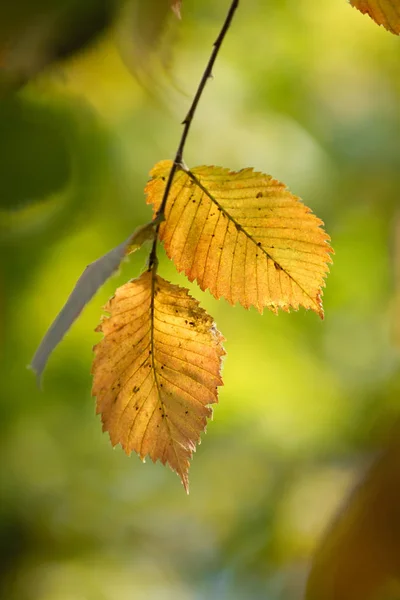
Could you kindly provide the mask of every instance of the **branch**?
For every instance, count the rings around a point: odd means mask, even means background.
[[[122,260],[127,253],[137,248],[145,241],[152,239],[153,243],[149,258],[149,270],[153,270],[154,275],[157,268],[157,244],[160,225],[164,217],[165,208],[175,173],[179,168],[183,168],[183,152],[193,118],[208,79],[211,75],[214,63],[233,18],[235,12],[240,0],[233,0],[221,31],[214,44],[212,53],[200,82],[191,106],[183,122],[184,128],[172,168],[169,174],[168,180],[160,207],[155,218],[151,223],[139,228],[127,240],[87,267],[75,286],[65,305],[49,329],[39,346],[33,358],[30,366],[36,373],[39,382],[50,355],[98,289],[112,274],[119,266]]]
[[[233,0],[231,4],[223,26],[216,40],[213,45],[213,49],[211,55],[198,86],[198,88],[188,112],[183,122],[184,127],[178,148],[169,175],[162,200],[156,216],[161,222],[163,219],[166,205],[176,171],[182,166],[184,149],[196,110],[208,80],[211,76],[214,65],[219,52],[226,35],[231,25],[235,12],[239,5],[239,0]],[[150,254],[149,261],[149,270],[157,270],[157,246],[160,223],[156,229],[156,233]]]

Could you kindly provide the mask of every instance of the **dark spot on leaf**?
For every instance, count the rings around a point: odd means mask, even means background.
[[[194,326],[196,324],[192,321],[190,321],[189,324],[190,326]]]
[[[138,411],[139,409],[139,408],[136,404],[135,410]]]
[[[186,410],[185,412],[186,416],[188,414],[188,410]]]
[[[278,264],[274,262],[275,269],[278,271],[282,270],[282,267]]]
[[[133,393],[137,393],[140,389],[140,387],[136,386],[134,386],[133,391],[132,389]]]
[[[166,178],[165,177],[165,176],[162,176],[161,178],[164,182]]]
[[[257,193],[256,198],[260,198],[264,195],[263,194],[261,191]]]
[[[261,242],[257,242],[257,246],[261,247]]]

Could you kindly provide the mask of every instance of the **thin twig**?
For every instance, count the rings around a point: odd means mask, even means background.
[[[184,150],[187,139],[194,116],[208,79],[212,76],[213,67],[225,37],[229,29],[236,10],[239,4],[239,0],[233,0],[230,6],[227,16],[220,32],[216,40],[213,45],[213,50],[202,77],[190,108],[183,122],[182,123],[184,127],[174,161],[171,168],[160,207],[157,212],[156,218],[163,218],[167,201],[172,185],[173,179],[177,170],[182,167]],[[157,246],[160,224],[156,227],[156,232],[149,258],[149,269],[157,270]]]

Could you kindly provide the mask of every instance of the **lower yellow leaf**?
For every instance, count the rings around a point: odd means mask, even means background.
[[[189,462],[212,411],[209,405],[218,402],[218,386],[223,385],[220,373],[222,357],[225,353],[222,344],[223,339],[212,319],[189,294],[187,290],[174,285],[149,271],[118,289],[104,309],[111,314],[96,329],[104,333],[104,338],[94,348],[95,355],[92,370],[94,376],[92,394],[97,397],[97,413],[102,413],[103,431],[108,431],[113,445],[120,443],[128,454],[135,450],[143,460],[147,454],[154,462],[158,460],[170,466],[180,477],[187,492]]]
[[[351,4],[363,13],[369,15],[378,25],[382,25],[389,31],[398,35],[400,34],[400,0],[350,0]]]

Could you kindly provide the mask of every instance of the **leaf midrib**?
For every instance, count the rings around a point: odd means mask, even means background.
[[[150,342],[151,350],[151,364],[157,389],[159,400],[164,416],[164,421],[167,428],[169,437],[172,443],[173,450],[179,467],[179,475],[186,491],[188,494],[187,473],[182,467],[180,459],[176,449],[175,441],[176,441],[172,435],[171,429],[169,424],[165,405],[162,399],[161,389],[159,384],[155,362],[155,348],[154,335],[155,327],[154,323],[155,319],[155,288],[157,276],[152,269],[151,276],[151,295],[150,310],[151,332],[151,338]]]

